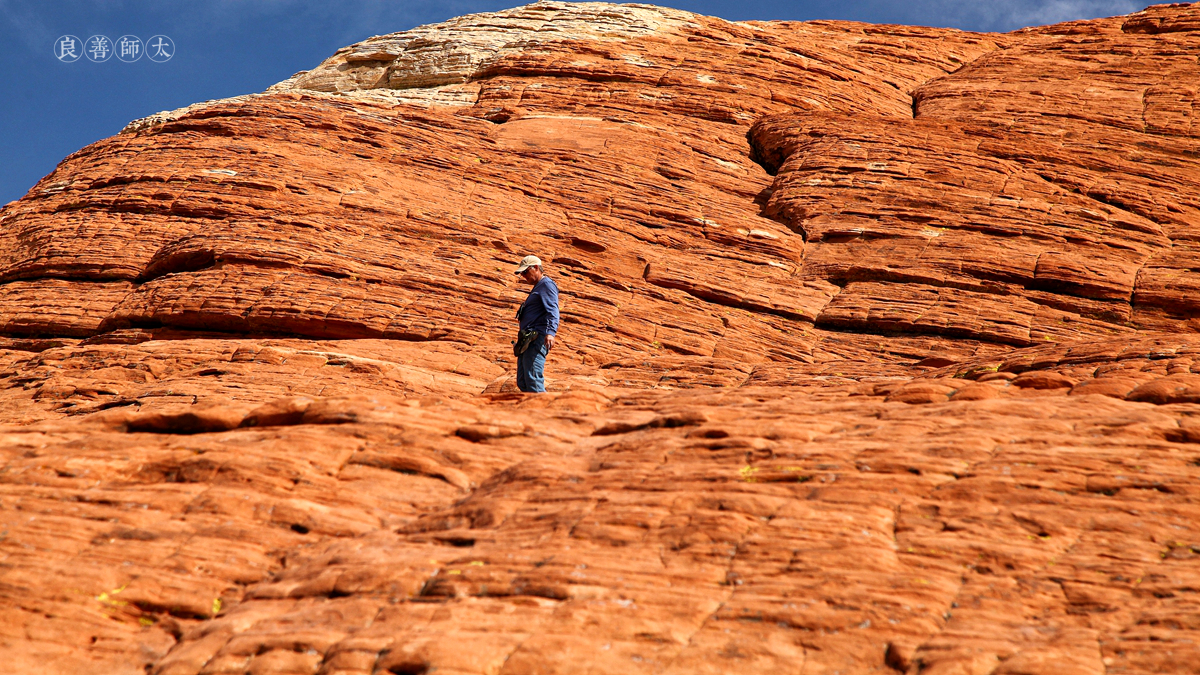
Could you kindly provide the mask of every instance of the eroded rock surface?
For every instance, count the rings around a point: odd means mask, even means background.
[[[0,215],[0,648],[12,672],[201,674],[632,673],[1192,673],[1200,669],[1200,337],[1198,311],[1200,5],[1163,5],[1122,17],[996,34],[830,22],[730,22],[652,6],[546,2],[368,39],[261,93],[157,114],[76,153]],[[541,256],[562,290],[563,325],[541,397],[515,393],[508,338],[522,293],[510,270],[529,252]]]

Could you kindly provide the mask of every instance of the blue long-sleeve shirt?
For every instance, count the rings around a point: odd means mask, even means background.
[[[555,336],[559,323],[558,288],[554,282],[547,276],[543,276],[533,287],[518,313],[520,331],[536,330],[545,336]]]

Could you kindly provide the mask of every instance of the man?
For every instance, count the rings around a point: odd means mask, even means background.
[[[517,381],[518,387],[522,392],[545,392],[543,372],[547,353],[553,348],[559,321],[558,292],[556,284],[543,273],[541,260],[532,254],[522,259],[516,273],[526,282],[534,286],[518,311],[519,333],[514,349],[518,359]]]

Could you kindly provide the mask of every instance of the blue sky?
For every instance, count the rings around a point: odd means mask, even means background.
[[[310,69],[340,47],[373,35],[398,31],[468,13],[499,10],[521,4],[521,0],[343,0],[335,1],[293,0],[0,0],[0,61],[5,83],[0,113],[0,205],[19,198],[64,157],[94,141],[113,135],[132,119],[195,102],[260,91],[300,70]],[[970,30],[1001,31],[1068,20],[1122,14],[1145,7],[1141,0],[667,0],[658,4],[734,20],[763,19],[835,19],[952,27]],[[55,57],[54,44],[60,36],[69,34],[85,40],[96,34],[115,40],[127,34],[147,40],[154,35],[170,36],[177,51],[169,61],[124,63],[112,58],[101,64],[82,59],[64,64]]]

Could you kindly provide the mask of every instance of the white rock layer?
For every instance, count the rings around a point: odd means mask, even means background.
[[[300,72],[258,94],[208,101],[134,120],[121,131],[132,132],[172,120],[212,105],[283,92],[300,92],[317,95],[327,94],[399,104],[421,105],[467,106],[475,103],[479,87],[471,82],[501,58],[549,44],[575,40],[618,41],[672,31],[681,25],[694,25],[695,14],[649,5],[593,2],[579,3],[544,1],[498,12],[474,14],[397,33],[377,36],[341,49],[312,70]]]

